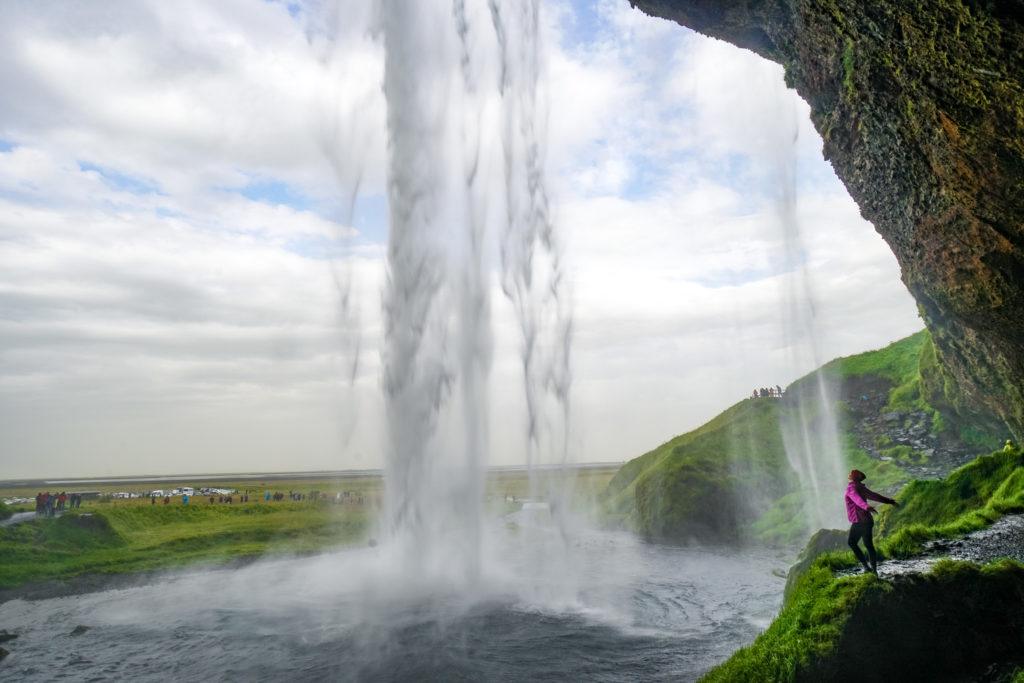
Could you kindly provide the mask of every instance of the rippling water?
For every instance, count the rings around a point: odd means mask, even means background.
[[[785,558],[765,554],[686,549],[642,544],[625,534],[591,533],[575,542],[573,575],[532,572],[536,558],[496,553],[481,581],[470,591],[456,582],[399,573],[386,548],[360,549],[308,558],[268,561],[240,569],[176,574],[149,585],[33,602],[17,600],[0,605],[0,627],[21,634],[6,646],[12,653],[0,667],[8,680],[226,679],[231,680],[691,680],[753,638],[770,621],[780,602],[783,581],[770,572],[785,565]],[[81,636],[69,635],[78,624],[89,627]]]

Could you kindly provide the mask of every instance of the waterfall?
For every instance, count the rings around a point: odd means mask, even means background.
[[[490,301],[492,282],[487,246],[494,231],[500,247],[501,286],[515,311],[522,334],[522,361],[527,419],[525,428],[531,464],[551,431],[545,424],[546,406],[556,404],[563,425],[568,415],[570,325],[561,262],[548,206],[538,92],[540,69],[539,0],[452,0],[380,0],[380,32],[385,52],[384,93],[387,102],[389,233],[385,299],[384,389],[389,446],[386,464],[386,529],[414,569],[472,581],[480,574],[484,477],[488,453],[488,382],[492,350]],[[440,422],[457,424],[460,438],[444,440],[438,435]]]
[[[816,372],[788,394],[780,412],[782,434],[788,461],[800,480],[807,520],[812,529],[835,527],[843,522],[842,491],[845,484],[844,463],[835,408],[836,392],[831,379],[823,372]],[[796,178],[798,126],[794,100],[788,92],[780,101],[780,112],[772,152],[778,192],[776,206],[782,239],[782,258],[784,274],[784,308],[783,312],[785,343],[789,350],[791,367],[795,370],[820,367],[822,363],[819,345],[818,319],[815,310],[813,285],[808,270],[797,210],[797,182]]]

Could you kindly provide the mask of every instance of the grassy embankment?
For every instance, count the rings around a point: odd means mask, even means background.
[[[977,672],[994,663],[1002,663],[1000,670],[1008,676],[1024,662],[1024,615],[1018,607],[1024,600],[1024,565],[1006,560],[979,567],[970,563],[942,561],[930,573],[891,583],[866,575],[835,578],[834,569],[856,565],[851,552],[824,553],[797,579],[780,615],[756,641],[707,674],[704,681],[764,680],[781,681],[841,680],[947,680]],[[884,554],[906,556],[919,551],[923,540],[960,534],[987,526],[1003,514],[1024,512],[1024,452],[1017,450],[984,456],[938,481],[914,482],[898,495],[901,505],[883,517],[880,547]],[[871,666],[850,666],[870,650]]]
[[[323,504],[282,502],[275,504],[162,506],[134,505],[117,507],[96,505],[83,514],[69,513],[54,519],[40,519],[0,529],[0,588],[10,588],[29,582],[71,578],[85,574],[111,574],[177,567],[196,562],[218,564],[270,553],[303,553],[353,543],[367,537],[370,516],[366,509]]]
[[[622,466],[601,497],[610,520],[633,529],[648,538],[677,542],[696,541],[724,542],[749,541],[779,545],[799,543],[811,532],[801,520],[802,493],[786,456],[781,424],[796,410],[796,400],[802,393],[816,391],[819,373],[824,373],[828,384],[839,389],[836,410],[840,417],[840,438],[846,465],[865,471],[873,488],[893,488],[910,480],[903,466],[924,461],[927,456],[900,445],[885,449],[885,434],[879,435],[881,452],[889,461],[872,458],[860,448],[851,427],[854,413],[848,401],[857,400],[863,386],[887,392],[888,400],[879,412],[905,416],[927,414],[932,435],[964,432],[979,443],[979,453],[991,449],[998,439],[957,419],[929,399],[922,373],[935,354],[928,333],[923,331],[882,349],[835,360],[787,387],[785,399],[745,399],[701,427],[677,437]],[[811,415],[812,431],[821,424]]]

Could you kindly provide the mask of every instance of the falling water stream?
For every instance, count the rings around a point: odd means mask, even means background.
[[[408,552],[406,560],[420,572],[453,572],[471,582],[480,572],[483,478],[488,456],[488,381],[492,350],[490,302],[492,283],[488,246],[494,237],[499,245],[501,287],[514,311],[520,329],[528,464],[550,455],[553,432],[561,435],[561,458],[568,428],[569,356],[571,325],[555,228],[549,215],[538,86],[541,68],[539,0],[420,2],[382,0],[380,13],[385,57],[384,92],[387,103],[390,225],[385,313],[384,386],[390,442],[387,464],[387,533]],[[462,436],[454,442],[438,438],[438,423],[455,412]],[[559,517],[566,506],[554,505]]]
[[[840,494],[844,485],[844,460],[840,443],[838,417],[835,412],[836,380],[821,371],[801,383],[787,398],[780,413],[782,434],[788,461],[800,480],[806,516],[810,529],[833,528],[842,524],[844,518]],[[783,315],[785,346],[790,352],[789,364],[794,374],[820,367],[823,361],[820,351],[820,334],[813,287],[807,266],[805,246],[797,210],[797,159],[798,123],[794,100],[790,97],[778,97],[778,119],[769,131],[771,160],[777,187],[776,206],[781,233],[782,257],[784,276]]]

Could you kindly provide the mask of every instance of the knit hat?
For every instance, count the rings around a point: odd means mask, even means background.
[[[860,482],[866,479],[866,475],[858,469],[852,469],[849,475],[849,479],[852,481]]]

